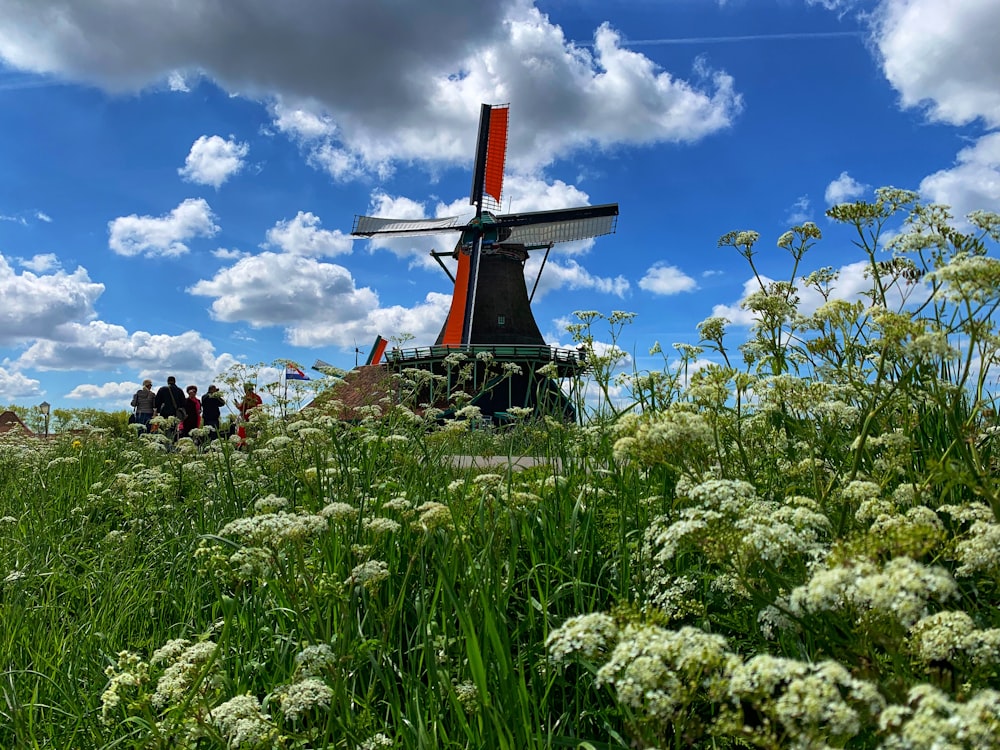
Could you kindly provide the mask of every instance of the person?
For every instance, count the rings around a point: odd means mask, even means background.
[[[191,431],[200,427],[201,419],[202,406],[200,401],[197,397],[197,388],[194,384],[186,387],[187,397],[184,403],[185,415],[179,426],[179,435],[189,436]]]
[[[212,383],[208,388],[202,400],[202,418],[203,426],[209,429],[209,434],[208,439],[211,440],[218,436],[220,428],[221,409],[224,403],[224,397],[221,391]]]
[[[167,384],[159,389],[156,394],[155,401],[156,414],[161,417],[181,420],[187,415],[183,412],[186,399],[184,392],[176,385],[175,376],[168,376]],[[175,436],[175,432],[172,428],[168,430],[170,436]]]
[[[248,382],[244,384],[244,393],[243,398],[235,402],[239,409],[240,416],[241,420],[237,432],[239,439],[238,445],[242,448],[245,444],[246,438],[246,423],[249,419],[250,412],[262,404],[262,399],[255,391],[252,383]]]
[[[142,388],[137,391],[132,398],[131,405],[134,409],[135,419],[135,423],[141,425],[143,431],[148,431],[149,427],[149,423],[153,416],[155,409],[155,395],[152,390],[152,381],[148,379],[143,381]]]

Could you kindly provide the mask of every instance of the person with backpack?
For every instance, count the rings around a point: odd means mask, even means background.
[[[152,381],[148,379],[143,381],[143,386],[134,395],[131,402],[134,412],[134,423],[142,426],[143,431],[148,431],[149,427],[149,423],[153,416],[155,409],[155,395],[152,390]]]
[[[175,376],[168,376],[166,385],[157,390],[155,401],[156,415],[166,418],[173,418],[182,422],[187,415],[185,407],[186,395],[176,384]],[[173,427],[168,429],[171,436],[177,433]]]
[[[208,386],[208,389],[201,402],[202,410],[203,425],[210,430],[208,440],[213,440],[218,436],[220,429],[221,408],[225,404],[224,395],[214,384]]]

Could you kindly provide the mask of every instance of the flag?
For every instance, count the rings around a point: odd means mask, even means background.
[[[285,374],[285,380],[308,380],[310,379],[302,370],[287,364]]]

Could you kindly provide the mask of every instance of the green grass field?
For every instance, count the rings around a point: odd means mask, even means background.
[[[704,321],[699,346],[681,347],[660,372],[621,374],[620,349],[597,346],[601,320],[618,336],[629,316],[580,313],[573,334],[588,349],[592,380],[575,391],[591,412],[582,426],[528,417],[505,432],[469,431],[470,422],[436,423],[395,405],[352,425],[313,409],[285,418],[258,409],[244,450],[225,440],[201,446],[108,429],[44,439],[0,437],[0,746],[14,748],[644,748],[1000,748],[1000,493],[994,442],[1000,432],[989,389],[1000,346],[993,314],[1000,301],[1000,264],[982,249],[1000,225],[997,215],[982,216],[979,234],[960,235],[901,191],[882,191],[876,203],[832,210],[833,218],[856,225],[874,277],[869,303],[832,299],[806,316],[791,282],[762,282],[749,341],[733,351],[721,319]],[[454,455],[535,456],[539,465],[523,470],[461,468]],[[891,217],[906,219],[897,262],[876,258],[877,233]],[[805,224],[777,242],[798,263],[820,231]],[[753,261],[757,235],[741,231],[720,240]],[[823,291],[830,274],[795,272],[789,278]]]

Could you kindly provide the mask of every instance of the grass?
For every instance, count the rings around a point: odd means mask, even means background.
[[[1000,352],[993,311],[1000,302],[1000,262],[985,256],[985,239],[1000,237],[1000,216],[980,215],[976,238],[938,225],[945,213],[920,207],[906,191],[881,190],[876,201],[831,209],[831,218],[855,226],[872,269],[871,305],[831,302],[808,316],[798,311],[797,283],[828,297],[833,271],[796,278],[800,260],[821,235],[815,224],[795,228],[778,241],[795,258],[791,282],[767,283],[746,304],[757,317],[737,370],[719,318],[698,327],[719,364],[695,368],[703,348],[688,346],[658,374],[614,375],[622,360],[613,342],[631,314],[611,314],[612,346],[597,347],[591,325],[604,316],[585,311],[571,332],[594,355],[597,402],[608,408],[580,427],[541,419],[495,433],[424,421],[398,410],[351,425],[314,411],[281,420],[258,410],[245,451],[228,442],[173,445],[108,429],[47,440],[0,436],[0,746],[18,748],[643,748],[878,748],[883,749],[1000,748],[1000,505],[992,447],[998,427],[985,385]],[[467,453],[484,456],[536,455],[544,460],[526,471],[466,469],[451,459]],[[904,214],[899,254],[891,264],[875,260],[879,232],[900,211]],[[892,312],[886,290],[922,279],[927,297]],[[759,234],[739,231],[721,239],[752,262]],[[633,395],[635,409],[611,403],[613,380]]]

